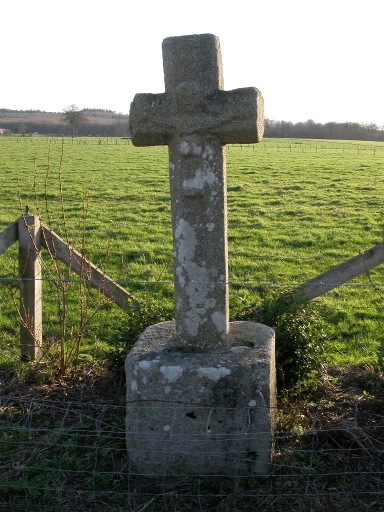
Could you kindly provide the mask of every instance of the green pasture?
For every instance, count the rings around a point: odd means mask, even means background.
[[[257,145],[227,146],[229,271],[231,318],[242,317],[243,311],[258,307],[266,292],[278,294],[304,282],[383,241],[384,143],[271,139]],[[0,231],[17,218],[26,205],[63,237],[67,231],[71,244],[80,251],[85,218],[85,251],[91,260],[143,301],[172,308],[172,249],[167,147],[135,148],[128,140],[87,138],[69,139],[34,137],[0,137]],[[328,356],[330,364],[374,364],[377,359],[377,345],[383,341],[384,268],[379,268],[317,299],[325,319],[332,329],[332,346]],[[13,247],[0,257],[0,325],[1,361],[7,361],[14,356],[18,341],[17,315],[11,297],[17,286],[17,246]],[[82,358],[86,360],[105,350],[105,342],[124,330],[125,313],[113,305],[106,305],[97,313],[86,336]],[[44,273],[44,337],[53,340],[57,297],[50,291],[49,270]],[[74,322],[78,311],[75,295],[71,300],[70,321]],[[63,200],[60,200],[60,175]]]

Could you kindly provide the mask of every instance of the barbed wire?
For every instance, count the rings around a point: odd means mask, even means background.
[[[373,152],[376,150],[384,150],[384,141],[365,141],[344,139],[344,141],[339,140],[326,139],[323,141],[320,139],[311,139],[299,142],[292,137],[270,137],[257,144],[229,144],[225,146],[228,148],[237,148],[241,150],[269,149],[285,149],[290,150],[294,149],[302,151],[303,148],[317,150],[325,149],[356,150]],[[58,135],[56,136],[22,137],[4,137],[1,144],[5,145],[8,144],[13,145],[20,142],[37,144],[44,143],[48,144],[52,142],[55,143],[63,141],[71,145],[104,146],[106,145],[131,146],[135,148],[132,144],[130,137],[96,136],[81,136],[75,137]],[[274,140],[279,138],[279,143]],[[283,143],[281,139],[287,139]]]
[[[298,510],[363,510],[382,511],[384,503],[384,414],[374,407],[370,410],[370,399],[305,405],[277,407],[278,427],[275,433],[274,455],[267,474],[255,474],[250,471],[247,475],[231,474],[205,475],[203,459],[197,475],[167,473],[166,469],[155,476],[134,467],[130,462],[125,444],[126,434],[124,423],[126,414],[140,414],[140,406],[124,406],[107,403],[65,401],[7,396],[0,395],[0,510],[72,510],[97,511],[107,509],[133,511],[242,510],[285,511],[293,507]],[[229,434],[224,441],[234,443],[245,434],[245,430],[237,435]],[[181,438],[202,443],[203,435],[193,440],[188,433],[180,433]],[[185,450],[182,442],[179,446],[179,456],[194,455]],[[208,416],[212,407],[200,407]],[[246,408],[238,408],[239,416],[246,414]],[[219,408],[224,413],[232,412],[233,408]],[[283,428],[284,422],[295,423]],[[219,447],[223,439],[215,441]],[[168,407],[164,404],[152,407]],[[136,428],[140,435],[140,423]],[[152,457],[159,456],[154,450]]]
[[[308,283],[292,282],[285,283],[281,282],[267,281],[188,281],[158,280],[154,281],[142,280],[133,280],[119,279],[112,282],[121,285],[183,285],[187,284],[204,285],[226,285],[240,287],[250,287],[299,288],[311,287],[315,286],[320,287],[346,287],[355,288],[366,287],[368,288],[383,287],[384,283],[379,282],[353,283],[333,282],[325,283],[320,281]],[[53,283],[59,282],[62,283],[80,283],[89,284],[91,280],[93,283],[104,283],[105,279],[60,278],[26,278],[3,276],[0,281],[6,282],[33,281],[39,281]]]

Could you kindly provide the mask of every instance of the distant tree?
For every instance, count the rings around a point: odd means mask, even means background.
[[[283,137],[296,138],[325,139],[356,140],[384,141],[384,126],[379,126],[373,123],[366,125],[357,123],[347,122],[343,123],[331,122],[324,124],[317,123],[310,119],[306,122],[292,123],[284,121],[278,121],[266,119],[265,124],[265,137],[278,138],[285,138]]]
[[[15,133],[16,133],[20,134],[24,136],[27,131],[27,126],[23,123],[18,123],[15,127]]]
[[[78,108],[75,104],[73,104],[63,109],[64,117],[64,121],[68,123],[72,126],[72,138],[77,134],[77,130],[79,126],[87,122],[86,116],[85,116],[83,111]]]
[[[127,136],[128,132],[127,131],[128,125],[124,123],[120,122],[113,124],[113,127],[114,125],[113,132],[114,136],[119,137],[123,137]]]

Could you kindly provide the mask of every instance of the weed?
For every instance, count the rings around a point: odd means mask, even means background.
[[[58,217],[56,221],[60,235],[63,237],[66,252],[66,264],[60,264],[58,253],[61,249],[56,247],[57,237],[53,229],[53,221],[49,198],[49,182],[51,167],[50,148],[48,152],[48,163],[45,178],[44,197],[45,201],[45,215],[48,225],[41,228],[41,235],[48,253],[48,258],[43,258],[39,247],[37,247],[34,238],[30,234],[30,244],[34,245],[35,251],[45,274],[49,276],[47,287],[49,293],[56,297],[56,331],[46,337],[43,346],[39,343],[42,355],[42,360],[49,361],[61,377],[66,376],[68,372],[77,373],[79,366],[81,345],[90,323],[95,317],[98,311],[111,301],[101,298],[101,294],[93,294],[90,285],[92,267],[87,259],[86,230],[90,193],[88,188],[76,187],[76,196],[80,202],[77,228],[75,237],[70,237],[67,222],[63,183],[63,173],[64,139],[62,139],[58,176],[59,200],[60,207]],[[15,293],[13,297],[20,325],[34,337],[32,328],[22,308],[17,306]],[[34,191],[37,214],[40,223],[42,222],[37,181],[36,158],[35,153],[34,166]],[[73,279],[72,266],[72,259],[80,265],[79,279]],[[71,309],[77,312],[77,322],[73,323],[69,321]],[[79,254],[71,246],[76,244],[76,236],[81,249]],[[21,206],[20,181],[19,183],[19,202]],[[77,285],[75,293],[73,283]]]
[[[142,333],[148,326],[173,319],[173,307],[162,304],[157,297],[148,296],[148,298],[131,305],[127,312],[124,325],[115,335],[109,343],[110,349],[108,356],[112,368],[117,372],[122,372],[125,359],[129,351]]]
[[[243,302],[242,307],[234,319],[239,320],[253,320],[267,325],[275,329],[276,339],[276,363],[278,387],[281,391],[298,385],[307,387],[309,386],[316,387],[320,376],[325,373],[326,356],[330,338],[331,328],[324,319],[319,306],[314,303],[308,303],[304,305],[295,302],[295,296],[283,295],[274,292],[266,291],[261,305],[257,306],[255,299],[250,293],[237,298]]]

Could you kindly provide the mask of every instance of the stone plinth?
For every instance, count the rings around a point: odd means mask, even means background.
[[[127,396],[127,412],[126,423],[128,451],[132,470],[149,476],[170,475],[239,475],[264,474],[269,471],[271,460],[276,391],[275,384],[275,345],[274,332],[271,328],[251,322],[234,322],[230,324],[229,344],[227,348],[214,351],[189,352],[175,346],[175,322],[165,322],[147,328],[126,358]]]

